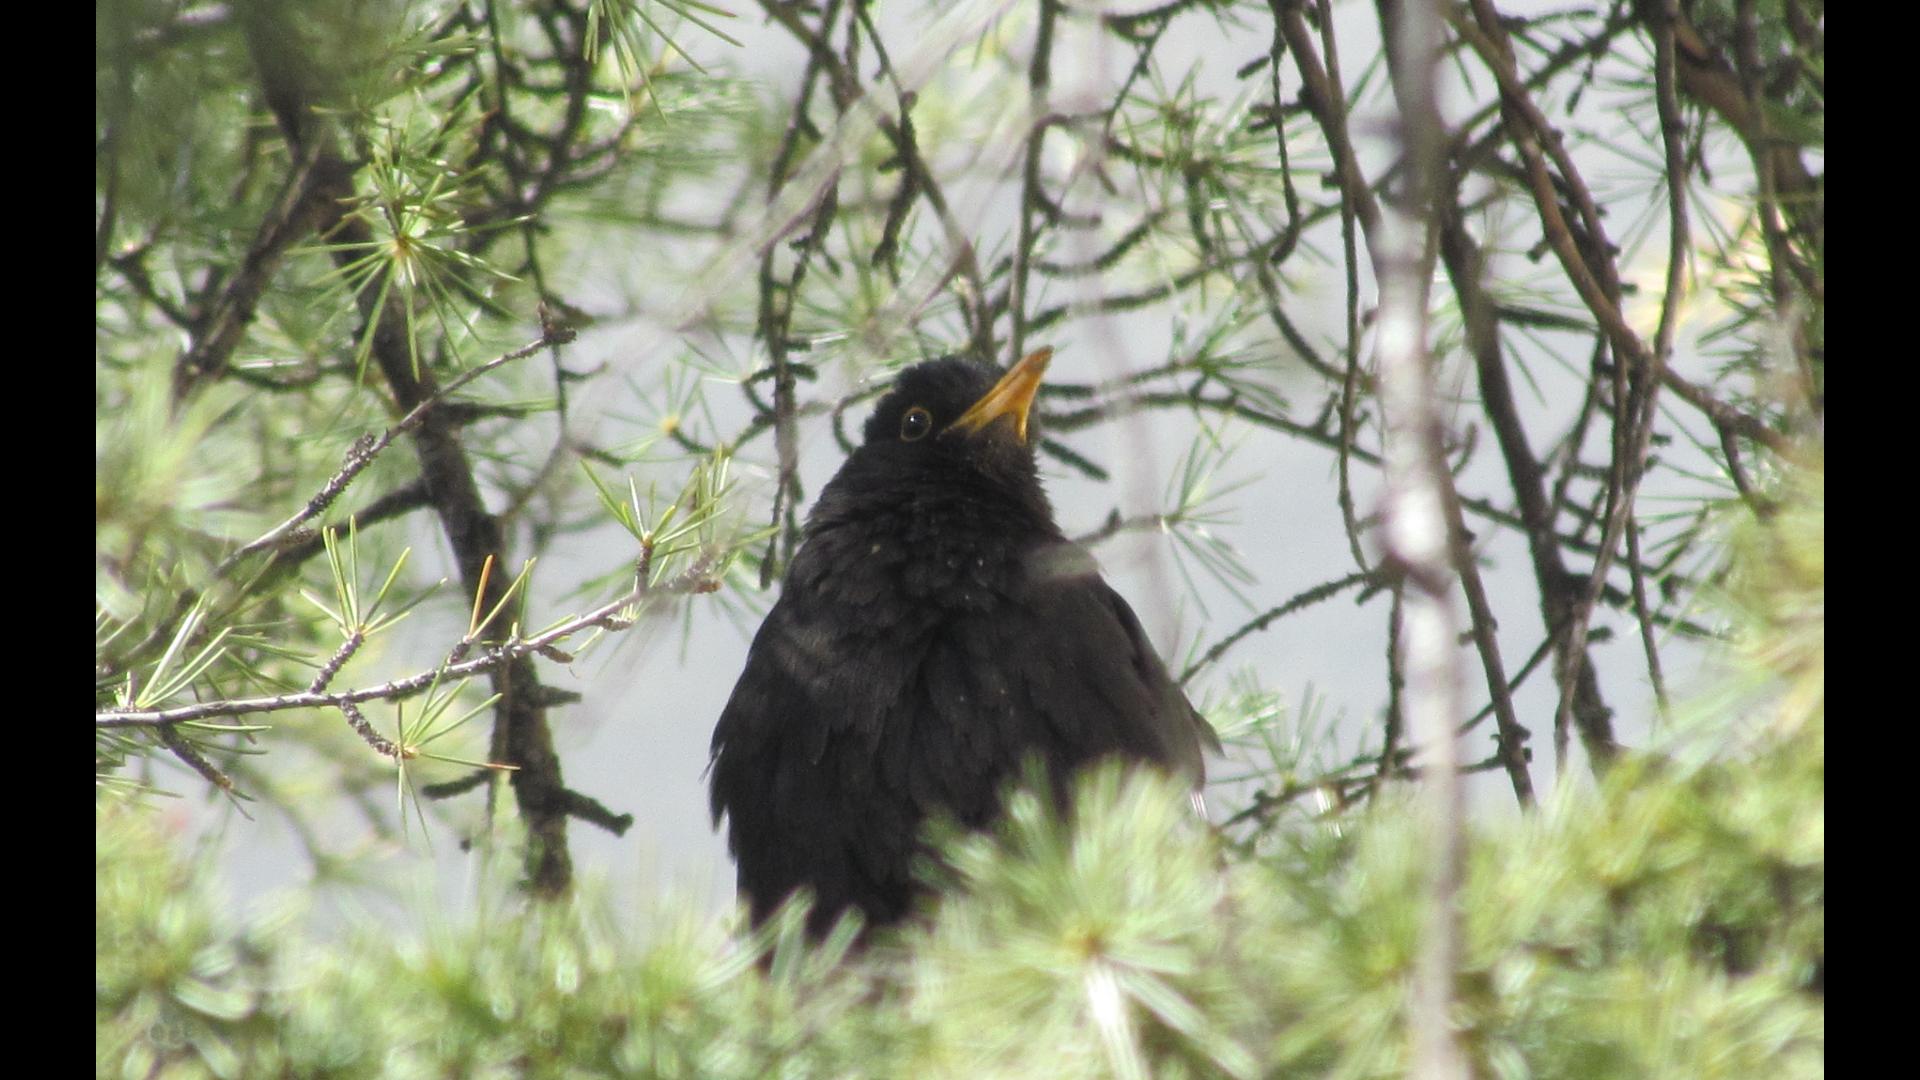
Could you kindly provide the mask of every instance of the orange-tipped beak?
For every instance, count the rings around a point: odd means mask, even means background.
[[[1029,413],[1053,352],[1048,346],[1030,353],[1008,370],[995,386],[947,429],[970,435],[979,432],[1003,416],[1012,417],[1016,437],[1023,445],[1027,442]]]

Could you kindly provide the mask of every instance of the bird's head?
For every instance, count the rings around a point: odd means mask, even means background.
[[[864,449],[891,459],[933,467],[955,466],[1008,476],[1034,473],[1031,409],[1053,350],[1047,347],[1029,354],[1003,373],[957,357],[920,363],[901,372],[891,390],[881,399],[864,428]]]
[[[926,492],[977,492],[988,486],[1050,517],[1034,460],[1035,427],[1031,409],[1053,350],[1049,348],[1032,352],[1004,372],[957,357],[930,361],[904,369],[865,423],[863,444],[848,462],[848,469],[864,478],[863,488],[893,487],[892,480]]]

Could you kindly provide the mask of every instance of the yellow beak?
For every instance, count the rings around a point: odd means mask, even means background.
[[[1024,445],[1027,441],[1029,412],[1053,353],[1052,348],[1048,347],[1033,351],[1011,367],[995,386],[946,430],[972,435],[1004,416],[1012,416],[1016,438]]]

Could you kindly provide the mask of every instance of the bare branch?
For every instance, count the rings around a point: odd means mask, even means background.
[[[1275,621],[1293,613],[1328,599],[1353,586],[1369,581],[1373,575],[1365,572],[1356,572],[1330,582],[1325,582],[1303,591],[1285,602],[1262,613],[1233,631],[1214,645],[1182,672],[1178,681],[1184,685],[1198,672],[1218,659],[1240,641],[1251,634],[1264,631]]]

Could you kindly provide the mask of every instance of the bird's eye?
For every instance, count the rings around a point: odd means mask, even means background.
[[[916,441],[924,437],[931,431],[933,424],[930,412],[923,407],[916,406],[909,409],[902,418],[900,438],[904,441]]]

